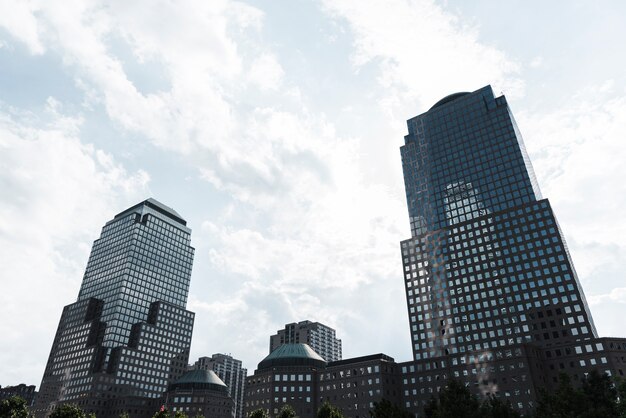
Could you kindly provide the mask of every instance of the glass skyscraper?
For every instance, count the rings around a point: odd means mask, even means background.
[[[548,200],[543,199],[519,131],[504,96],[494,97],[492,87],[488,86],[471,93],[458,93],[445,97],[425,113],[408,120],[408,134],[401,152],[412,238],[401,242],[405,286],[414,361],[403,365],[405,406],[419,414],[425,402],[452,377],[463,380],[477,393],[501,395],[522,411],[532,410],[536,401],[536,387],[553,384],[559,371],[582,377],[589,363],[575,359],[576,353],[584,352],[594,356],[593,364],[609,370],[607,357],[597,353],[609,349],[609,342],[598,339],[594,325],[563,236]]]
[[[153,199],[148,199],[118,214],[103,227],[101,235],[94,243],[76,303],[65,306],[53,344],[40,389],[40,394],[35,409],[38,416],[46,416],[60,401],[77,403],[86,410],[96,412],[98,416],[118,416],[122,411],[132,412],[131,416],[148,415],[154,406],[149,400],[159,398],[172,380],[180,376],[186,369],[192,333],[194,314],[185,309],[187,300],[194,250],[190,244],[190,230],[181,216],[172,209]]]

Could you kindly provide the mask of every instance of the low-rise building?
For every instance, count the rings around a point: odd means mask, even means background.
[[[246,416],[251,412],[257,409],[265,409],[271,416],[275,416],[284,405],[291,405],[299,418],[311,418],[315,416],[318,406],[318,375],[326,366],[327,362],[306,344],[285,344],[276,349],[260,362],[253,375],[247,377],[245,403],[244,410]]]
[[[392,357],[382,354],[375,354],[328,363],[326,369],[319,373],[319,406],[326,400],[340,409],[346,418],[366,418],[376,402],[386,399],[395,404],[400,404],[401,399],[400,380],[400,369]]]
[[[37,394],[35,385],[25,385],[24,383],[14,386],[0,387],[0,400],[8,399],[14,396],[18,396],[24,399],[28,406],[32,406],[34,402],[35,397]]]
[[[163,405],[169,410],[173,412],[182,412],[190,417],[203,416],[207,418],[232,418],[234,411],[234,403],[228,392],[226,384],[211,370],[198,369],[187,372],[174,383],[170,385],[164,396]]]

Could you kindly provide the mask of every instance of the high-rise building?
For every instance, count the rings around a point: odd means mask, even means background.
[[[560,370],[579,380],[593,367],[611,374],[616,370],[606,352],[623,342],[597,338],[596,331],[565,241],[548,200],[542,197],[520,134],[504,96],[494,97],[491,87],[487,86],[472,93],[458,93],[445,97],[425,113],[408,120],[408,134],[401,152],[412,237],[401,243],[405,285],[414,361],[403,364],[405,405],[419,415],[425,403],[451,377],[464,380],[476,393],[501,395],[522,411],[532,410],[536,404],[536,388],[553,385]],[[591,358],[575,358],[583,353]]]
[[[231,397],[234,402],[234,406],[233,410],[235,418],[244,418],[243,404],[243,398],[244,394],[247,369],[242,367],[242,362],[229,355],[223,354],[214,354],[210,357],[200,357],[195,363],[193,368],[199,370],[204,370],[213,371],[225,384]]]
[[[534,411],[541,389],[556,389],[560,372],[568,374],[574,384],[580,384],[591,370],[621,377],[625,375],[626,338],[598,338],[568,250],[548,200],[542,198],[520,135],[504,96],[495,97],[489,85],[472,93],[457,93],[440,100],[429,111],[408,121],[409,133],[401,150],[412,237],[401,244],[413,359],[399,364],[384,353],[325,363],[310,347],[294,344],[305,342],[296,332],[296,324],[290,324],[271,339],[271,345],[286,344],[271,352],[248,379],[245,402],[247,411],[261,408],[275,415],[284,404],[293,404],[301,418],[312,418],[321,402],[328,401],[339,407],[346,418],[365,418],[374,404],[384,398],[411,411],[417,418],[424,417],[424,407],[451,379],[461,380],[474,394],[497,396],[525,415]]]
[[[336,330],[318,322],[313,322],[306,320],[296,323],[286,324],[284,329],[277,331],[277,334],[270,336],[270,353],[283,344],[293,344],[304,343],[308,345],[318,354],[328,362],[336,361],[342,359],[342,343],[341,339],[336,338]]]
[[[103,227],[100,238],[95,241],[89,258],[77,301],[64,308],[54,340],[34,409],[39,418],[49,414],[57,404],[65,402],[76,403],[88,412],[94,412],[101,418],[127,412],[132,416],[152,416],[154,405],[171,382],[186,371],[195,314],[185,309],[187,300],[194,250],[190,244],[190,230],[177,212],[153,199],[148,199],[118,214]]]

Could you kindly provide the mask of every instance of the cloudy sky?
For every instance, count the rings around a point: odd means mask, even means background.
[[[534,1],[304,0],[72,1],[0,0],[0,385],[39,384],[63,306],[75,301],[92,243],[106,221],[121,210],[151,196],[178,210],[188,221],[196,251],[188,309],[197,312],[190,360],[221,351],[243,360],[250,373],[267,353],[270,335],[289,322],[310,319],[331,325],[343,340],[344,357],[383,352],[403,362],[410,359],[409,332],[398,242],[410,236],[399,154],[408,119],[427,110],[436,100],[455,91],[473,91],[487,84],[506,95],[523,134],[544,195],[550,199],[567,238],[598,329],[602,336],[626,336],[622,322],[626,307],[626,137],[626,25],[626,2]]]

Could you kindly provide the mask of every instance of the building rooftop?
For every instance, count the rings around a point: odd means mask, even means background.
[[[175,389],[204,389],[222,391],[228,390],[226,384],[211,370],[197,369],[188,372],[184,374],[170,386],[170,390]]]
[[[375,354],[363,356],[341,360],[330,362],[328,363],[328,367],[338,366],[342,366],[350,364],[354,364],[379,360],[390,362],[395,362],[394,358],[384,354],[380,353],[379,354]]]
[[[429,110],[431,110],[436,108],[453,101],[459,98],[470,94],[469,92],[457,92],[444,97],[433,105]]]
[[[282,345],[273,351],[259,363],[258,370],[270,368],[276,366],[302,366],[325,367],[327,362],[307,344],[302,344],[292,343]]]
[[[185,226],[186,226],[186,222],[179,213],[178,213],[173,209],[165,205],[153,198],[149,198],[121,212],[114,217],[114,219],[127,215],[128,213],[136,211],[140,207],[144,206],[148,207],[173,220]]]

